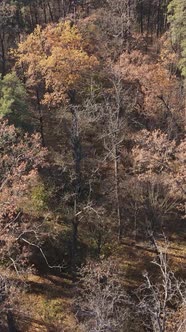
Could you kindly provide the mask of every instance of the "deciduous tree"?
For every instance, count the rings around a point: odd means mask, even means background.
[[[127,328],[129,315],[128,305],[130,301],[119,280],[120,272],[116,268],[113,262],[111,261],[104,261],[100,263],[95,263],[87,264],[81,271],[81,282],[82,288],[77,307],[78,307],[78,317],[85,320],[84,327],[85,325],[85,331],[98,332],[104,332],[108,331],[117,332]]]
[[[186,293],[185,295],[186,286],[183,280],[176,279],[174,272],[170,269],[167,252],[167,246],[163,249],[157,246],[158,252],[157,258],[152,262],[158,269],[158,281],[152,281],[151,277],[145,270],[144,275],[145,283],[140,286],[137,293],[139,300],[138,309],[140,313],[143,317],[144,326],[151,329],[155,332],[178,331],[182,331],[186,325],[184,314],[182,318],[176,325],[175,322],[171,323],[171,317],[175,315],[174,311],[178,311],[181,306],[185,311],[186,299]],[[175,325],[174,326],[173,330],[170,325]]]
[[[29,225],[28,220],[24,222],[24,216],[22,220],[22,213],[24,204],[23,200],[26,204],[32,186],[37,182],[38,173],[38,169],[43,166],[45,162],[46,150],[41,147],[39,134],[35,134],[29,137],[27,133],[23,138],[13,125],[9,126],[6,122],[1,120],[0,125],[0,153],[1,157],[0,168],[1,172],[0,181],[0,215],[1,225],[0,229],[1,249],[1,261],[9,262],[16,260],[21,260],[20,252],[19,239],[20,234],[34,225]],[[31,232],[33,234],[33,227]],[[14,266],[16,268],[16,262]]]
[[[39,26],[37,26],[33,33],[28,36],[25,40],[19,44],[15,54],[17,61],[16,66],[17,70],[22,72],[24,78],[27,86],[34,96],[36,100],[37,110],[39,115],[40,129],[43,143],[44,145],[44,128],[43,111],[44,107],[50,108],[59,106],[69,99],[69,91],[76,90],[76,92],[83,91],[93,69],[97,64],[96,58],[86,52],[86,46],[81,35],[76,26],[72,26],[70,22],[66,21],[65,23],[60,23],[53,25],[49,25],[43,29]]]

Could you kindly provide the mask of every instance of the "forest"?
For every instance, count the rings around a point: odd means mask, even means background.
[[[186,332],[186,222],[185,205],[186,183],[185,99],[186,95],[186,0],[0,0],[0,332]]]

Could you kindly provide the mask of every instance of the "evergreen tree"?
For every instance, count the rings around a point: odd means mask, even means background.
[[[186,77],[186,4],[185,0],[172,0],[168,6],[168,15],[169,13],[168,19],[171,26],[171,30],[172,40],[174,44],[177,48],[180,55],[180,66],[181,72],[184,77]]]
[[[24,85],[17,76],[14,72],[6,74],[3,79],[0,80],[0,117],[7,118],[8,118],[10,122],[19,127],[23,127],[25,129],[29,130],[31,127],[30,119],[28,119],[28,108],[29,108],[27,95],[26,90]]]

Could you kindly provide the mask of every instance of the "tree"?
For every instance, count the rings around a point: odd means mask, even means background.
[[[35,29],[33,33],[28,36],[25,41],[19,44],[15,55],[17,59],[17,67],[22,67],[26,80],[27,85],[31,87],[37,87],[38,84],[43,81],[45,89],[42,98],[42,102],[50,106],[55,106],[60,104],[67,98],[69,90],[76,89],[82,85],[88,71],[93,69],[97,62],[94,56],[89,56],[86,52],[82,35],[79,32],[76,26],[71,26],[70,22],[68,21],[64,23],[59,23],[56,25],[48,25],[44,30],[39,26]]]
[[[171,330],[171,316],[174,315],[174,310],[177,311],[181,307],[185,310],[186,300],[186,293],[185,295],[186,286],[184,282],[176,278],[174,273],[171,270],[169,266],[167,251],[167,247],[163,249],[157,246],[158,254],[156,258],[152,263],[158,268],[159,274],[157,282],[153,282],[151,277],[149,276],[148,272],[144,272],[144,276],[145,282],[138,288],[137,294],[139,301],[138,308],[139,312],[143,317],[144,326],[151,329],[155,332],[165,332]],[[178,326],[174,326],[174,331],[182,331],[186,325],[184,317],[178,322]]]
[[[129,313],[128,306],[130,301],[119,280],[120,274],[113,262],[110,260],[99,263],[92,263],[88,264],[80,270],[81,278],[81,283],[80,296],[77,302],[77,315],[79,319],[84,320],[85,331],[90,332],[108,332],[106,331],[116,332],[121,331],[128,326],[128,317]]]
[[[35,28],[37,24],[41,25],[59,21],[59,19],[65,18],[68,14],[75,13],[79,4],[82,8],[84,4],[84,0],[74,0],[76,1],[68,0],[30,0],[20,0],[15,2],[18,10],[19,16],[23,22],[24,28],[27,32],[31,32]]]
[[[15,325],[15,321],[13,311],[16,307],[16,301],[17,299],[20,295],[20,291],[18,287],[18,283],[14,281],[10,280],[4,275],[0,275],[0,311],[1,313],[0,326],[3,330],[4,328],[4,320],[8,321],[7,322],[7,331],[10,332],[16,332],[17,330]]]
[[[37,110],[39,114],[40,128],[43,143],[44,145],[43,113],[44,105],[49,109],[64,104],[67,99],[71,90],[83,91],[90,74],[97,63],[96,57],[87,54],[83,38],[76,26],[71,26],[71,22],[67,21],[64,23],[59,23],[55,25],[49,25],[43,29],[39,26],[37,26],[33,33],[28,36],[23,42],[19,43],[18,48],[15,52],[15,56],[17,60],[16,67],[18,71],[21,71],[26,82],[26,85],[32,93],[36,100]]]
[[[162,47],[160,57],[156,56],[158,61],[154,61],[153,57],[149,54],[145,55],[141,51],[135,50],[128,54],[124,52],[115,68],[121,72],[121,76],[131,84],[131,89],[135,87],[133,102],[133,108],[131,115],[130,123],[133,124],[133,128],[139,128],[144,127],[150,130],[159,128],[167,133],[171,139],[177,138],[183,135],[184,130],[183,126],[184,112],[184,100],[182,90],[182,85],[180,81],[177,77],[175,72],[170,69],[176,65],[175,56],[166,51],[166,43],[163,44],[163,39],[162,41]]]
[[[180,66],[183,77],[186,77],[186,41],[185,43],[186,37],[186,12],[185,1],[183,0],[171,0],[168,6],[168,15],[169,13],[168,19],[171,26],[171,32],[172,36],[173,44],[177,46],[180,57]]]
[[[104,115],[105,127],[103,137],[104,147],[108,156],[106,160],[113,162],[114,186],[114,199],[113,206],[115,206],[117,218],[118,240],[121,240],[123,231],[122,215],[121,210],[121,201],[120,178],[120,149],[123,142],[127,124],[122,117],[122,115],[125,111],[123,108],[123,101],[125,92],[122,85],[122,78],[115,76],[112,81],[113,87],[113,94],[110,101],[109,99],[105,101],[104,112],[103,117]]]
[[[169,220],[171,215],[174,215],[176,210],[177,221],[179,215],[181,220],[185,216],[184,207],[184,189],[183,180],[185,176],[184,173],[182,160],[185,160],[185,150],[183,142],[176,146],[176,141],[169,140],[167,135],[163,133],[159,130],[150,132],[143,130],[135,137],[136,145],[132,150],[134,171],[141,187],[144,188],[144,193],[146,198],[145,203],[147,210],[147,218],[153,227],[157,227],[159,223],[162,226],[166,227],[165,220]],[[148,198],[146,195],[148,192]]]
[[[0,82],[0,115],[4,117],[9,117],[10,120],[15,124],[22,125],[22,127],[25,123],[24,120],[26,120],[28,115],[28,97],[24,85],[16,75],[14,72],[13,72],[4,76],[4,77]]]
[[[137,0],[136,3],[136,8],[137,20],[139,24],[140,30],[140,32],[149,35],[150,33],[152,37],[155,32],[157,37],[159,37],[165,30],[167,26],[166,16],[167,8],[167,0],[159,1],[161,0]]]
[[[21,239],[19,234],[26,233],[31,234],[35,234],[33,230],[33,224],[28,222],[29,218],[24,219],[23,207],[27,200],[31,189],[37,181],[38,175],[38,171],[45,163],[46,150],[41,147],[39,134],[34,134],[30,137],[27,133],[22,137],[12,124],[10,127],[6,122],[1,120],[0,125],[0,169],[1,173],[0,178],[0,216],[1,224],[0,228],[1,252],[1,261],[13,266],[16,270],[23,257],[21,257],[21,252],[23,247],[20,243]],[[30,233],[30,228],[32,229]]]
[[[63,118],[68,117],[68,128],[66,128],[69,134],[67,138],[67,143],[71,152],[71,159],[74,167],[69,167],[71,172],[73,192],[73,205],[72,228],[73,232],[72,239],[72,265],[75,265],[74,261],[76,255],[79,219],[78,217],[82,183],[81,176],[81,142],[79,132],[78,101],[78,92],[84,93],[84,89],[89,82],[93,68],[97,65],[97,61],[95,57],[88,54],[84,40],[77,27],[72,25],[68,20],[64,23],[60,23],[55,25],[49,25],[44,29],[38,26],[22,43],[20,43],[16,52],[17,62],[16,67],[19,71],[22,67],[27,87],[34,92],[36,96],[36,100],[40,121],[40,129],[43,145],[45,142],[43,124],[44,126],[43,114],[43,110],[49,109],[58,108],[66,104],[66,108],[63,109]]]
[[[1,60],[1,73],[3,78],[6,73],[7,69],[7,60],[8,50],[10,46],[12,47],[14,43],[15,39],[16,33],[18,33],[18,26],[16,20],[16,6],[12,4],[9,4],[4,1],[1,1],[0,6],[0,48],[1,48],[0,52]]]
[[[101,48],[105,47],[105,52],[104,57],[110,57],[115,61],[121,53],[125,50],[130,51],[131,46],[132,32],[132,27],[134,23],[134,16],[135,0],[115,0],[114,2],[110,0],[106,0],[104,5],[102,9],[98,11],[98,15],[97,20],[99,25],[98,26],[100,30],[100,34],[99,38],[102,38]]]

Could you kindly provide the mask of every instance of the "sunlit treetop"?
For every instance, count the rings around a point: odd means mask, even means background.
[[[43,29],[39,26],[37,26],[33,33],[30,34],[23,42],[19,43],[18,48],[14,54],[17,60],[16,67],[19,68],[23,68],[25,79],[26,77],[26,82],[29,87],[35,87],[42,83],[43,83],[45,88],[42,102],[48,105],[53,106],[59,104],[65,100],[70,89],[82,89],[91,73],[98,63],[95,56],[88,54],[85,50],[86,46],[80,33],[75,25],[72,27],[69,21],[64,23],[52,24]]]

